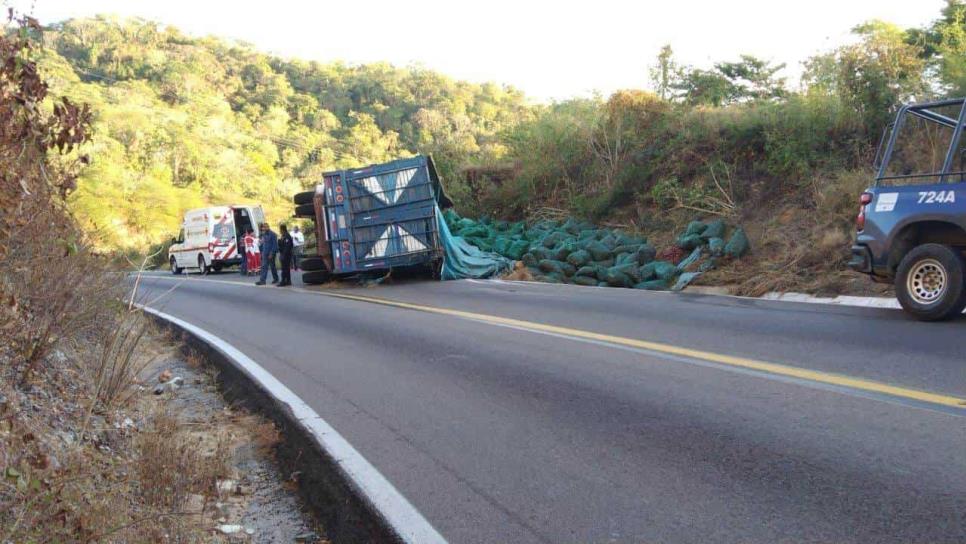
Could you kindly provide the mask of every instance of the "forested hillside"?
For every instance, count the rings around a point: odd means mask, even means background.
[[[672,46],[666,46],[652,63],[650,91],[622,90],[604,100],[578,99],[550,105],[505,133],[507,153],[500,167],[471,178],[471,190],[480,196],[465,203],[468,213],[487,213],[509,218],[570,214],[643,232],[651,240],[666,243],[691,219],[720,217],[745,226],[752,240],[754,257],[702,277],[700,281],[736,286],[739,292],[753,294],[789,288],[824,292],[870,288],[867,280],[844,271],[860,192],[872,182],[872,164],[878,140],[900,103],[966,94],[966,4],[961,0],[947,0],[947,6],[924,28],[905,29],[879,20],[855,26],[851,42],[805,60],[800,84],[790,85],[782,76],[781,66],[747,55],[701,67],[683,65],[676,60]],[[949,142],[920,142],[912,146],[938,145],[942,157]]]
[[[926,27],[907,29],[876,20],[856,26],[853,41],[805,60],[801,81],[789,85],[782,66],[748,55],[703,66],[682,65],[668,44],[652,62],[649,90],[624,90],[607,97],[580,98],[549,104],[530,104],[519,90],[499,85],[460,82],[423,68],[310,62],[272,57],[245,45],[214,38],[195,38],[156,23],[102,18],[69,21],[50,27],[41,63],[55,93],[90,104],[94,113],[93,141],[87,146],[93,162],[83,173],[71,202],[78,216],[96,231],[102,247],[142,249],[171,235],[184,209],[210,202],[259,201],[268,204],[273,221],[290,214],[289,195],[314,183],[323,170],[360,165],[418,153],[433,153],[461,213],[515,219],[568,215],[621,226],[657,240],[676,232],[691,219],[721,217],[746,226],[753,242],[754,257],[720,275],[707,274],[702,281],[738,283],[744,293],[791,287],[815,290],[839,290],[858,192],[871,181],[870,166],[882,130],[900,103],[966,93],[966,6],[962,0],[947,0],[947,6]]]
[[[314,183],[324,170],[362,165],[416,153],[433,153],[445,177],[464,162],[498,160],[504,153],[500,132],[533,115],[521,92],[509,87],[461,82],[420,67],[399,68],[384,64],[353,66],[274,58],[243,44],[212,38],[193,38],[154,22],[100,18],[67,21],[47,29],[41,65],[53,93],[90,104],[94,114],[93,139],[88,148],[92,163],[83,173],[71,203],[79,218],[93,229],[102,248],[144,248],[175,233],[183,210],[209,203],[256,201],[267,204],[273,221],[291,215],[290,195]]]

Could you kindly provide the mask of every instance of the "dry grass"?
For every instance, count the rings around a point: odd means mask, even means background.
[[[528,268],[520,261],[516,261],[512,270],[501,277],[501,279],[507,280],[526,281],[533,281],[534,279],[532,274]]]
[[[228,436],[217,436],[213,450],[206,451],[202,446],[202,438],[188,432],[178,418],[169,413],[163,412],[154,416],[150,431],[140,433],[137,443],[138,459],[136,466],[140,488],[140,496],[146,504],[163,511],[172,512],[184,511],[189,495],[210,493],[215,487],[216,479],[227,477],[230,473],[228,443]]]
[[[0,35],[0,338],[0,508],[0,542],[24,543],[63,542],[202,542],[211,540],[197,512],[184,511],[190,496],[214,494],[214,482],[228,473],[230,437],[219,435],[213,421],[205,421],[206,442],[202,445],[198,434],[175,417],[154,395],[135,395],[142,372],[153,356],[170,348],[146,340],[154,334],[140,313],[128,311],[122,303],[124,282],[109,271],[108,262],[89,251],[84,234],[66,210],[65,197],[73,189],[78,167],[87,162],[74,148],[87,142],[90,115],[86,108],[49,97],[32,61],[32,36],[41,29],[33,20],[23,20],[20,31]],[[270,445],[273,436],[270,428],[255,426],[260,441]]]
[[[737,295],[759,296],[771,291],[799,291],[825,295],[848,293],[882,294],[888,289],[847,270],[846,265],[854,229],[854,217],[858,210],[858,196],[869,182],[869,174],[863,170],[841,172],[832,178],[815,180],[809,186],[794,194],[790,194],[779,200],[773,199],[763,206],[759,206],[742,220],[752,244],[752,254],[738,262],[732,262],[706,274],[700,280],[701,285],[730,285]]]
[[[245,438],[246,442],[253,444],[260,453],[266,455],[271,455],[275,448],[282,441],[282,435],[274,423],[258,415],[252,414],[243,410],[232,414],[230,421],[232,425],[245,430],[246,437]]]
[[[117,320],[117,324],[104,342],[100,356],[95,363],[94,383],[95,387],[95,398],[101,409],[107,410],[120,405],[128,404],[136,390],[135,383],[139,375],[151,360],[150,355],[141,349],[141,342],[149,327],[145,317],[141,312],[129,312],[121,315]]]

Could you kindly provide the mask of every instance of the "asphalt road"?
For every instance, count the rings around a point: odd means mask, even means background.
[[[450,542],[739,542],[743,543],[812,542],[966,542],[966,408],[954,403],[966,397],[966,321],[927,324],[911,321],[899,312],[708,296],[501,282],[418,282],[366,288],[311,288],[311,292],[252,286],[234,274],[205,278],[148,277],[143,282],[141,300],[223,337],[267,369],[314,408],[399,489]],[[743,366],[748,359],[780,365],[764,370]],[[344,296],[400,301],[396,306]]]

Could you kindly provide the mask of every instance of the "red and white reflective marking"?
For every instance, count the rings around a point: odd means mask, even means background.
[[[212,254],[212,259],[217,260],[228,259],[237,251],[236,242],[233,238],[229,244],[221,246],[219,239],[212,235],[209,246],[217,249],[214,250]],[[229,208],[227,213],[223,214],[217,225],[224,225],[233,212],[233,208]]]

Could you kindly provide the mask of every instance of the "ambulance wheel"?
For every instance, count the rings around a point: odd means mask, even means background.
[[[308,204],[297,205],[295,208],[295,217],[308,217],[315,218],[315,211],[314,204],[310,203]]]
[[[296,193],[293,198],[294,204],[299,205],[312,204],[315,195],[315,191],[306,191],[304,192]]]
[[[216,273],[221,271],[223,267],[222,266],[221,264],[213,264],[212,267],[213,271],[216,272]]]
[[[325,270],[325,266],[324,262],[321,257],[304,257],[300,260],[299,265],[302,270],[306,272],[311,272]]]
[[[209,274],[210,270],[209,266],[206,263],[203,255],[198,255],[198,266],[199,272],[203,275]]]
[[[306,284],[319,284],[326,283],[332,277],[327,270],[319,270],[318,271],[304,272],[301,276],[302,282]]]
[[[170,269],[172,274],[176,275],[180,275],[182,272],[182,268],[178,267],[176,259],[174,256],[171,256],[169,260]]]

